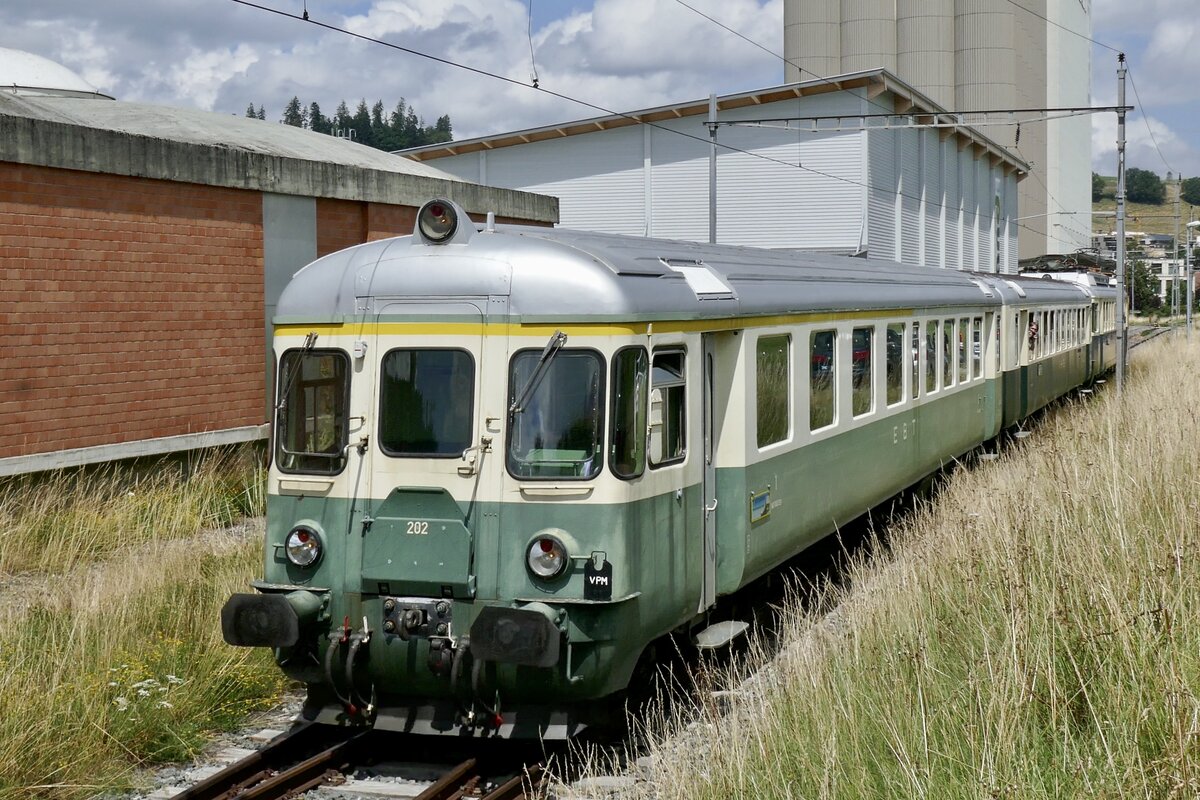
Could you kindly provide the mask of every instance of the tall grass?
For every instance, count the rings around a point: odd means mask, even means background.
[[[238,497],[247,497],[245,511],[261,513],[260,471],[246,465],[236,480],[227,469],[235,462],[224,459],[202,465],[188,482],[173,468],[171,477],[136,475],[120,469],[72,483],[64,477],[26,485],[30,505],[71,523],[70,533],[41,540],[53,544],[50,574],[27,574],[17,583],[0,586],[0,797],[85,797],[131,784],[138,766],[194,755],[212,730],[236,725],[249,711],[273,704],[284,688],[282,676],[263,651],[231,648],[221,641],[218,609],[231,592],[243,590],[260,569],[262,539],[211,528],[234,517]],[[4,498],[15,519],[30,520],[35,512],[21,508],[21,494],[10,486]],[[7,543],[7,554],[26,554],[32,546]],[[23,536],[23,528],[7,528],[5,539]],[[117,539],[93,548],[87,539]],[[51,486],[66,495],[48,497]]]
[[[0,529],[8,533],[0,538],[0,572],[63,572],[148,542],[189,535],[202,527],[222,527],[244,516],[261,513],[264,502],[264,481],[250,449],[220,451],[185,462],[160,462],[151,468],[114,465],[11,478],[0,483]]]
[[[1023,445],[980,469],[958,472],[934,503],[893,533],[888,555],[854,566],[848,589],[827,588],[825,610],[836,604],[836,613],[793,610],[788,645],[761,676],[742,686],[728,715],[701,708],[699,721],[682,734],[661,720],[649,737],[658,756],[654,780],[630,792],[668,798],[800,798],[927,797],[931,798],[1194,797],[1200,795],[1200,409],[1200,347],[1166,339],[1139,350],[1122,400],[1112,389],[1060,413]]]

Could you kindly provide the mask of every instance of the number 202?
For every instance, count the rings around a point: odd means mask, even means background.
[[[407,534],[416,535],[428,535],[429,523],[425,521],[408,521],[406,530]]]

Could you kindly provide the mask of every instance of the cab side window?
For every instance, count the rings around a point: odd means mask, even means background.
[[[682,350],[655,352],[652,361],[649,422],[649,460],[652,467],[681,462],[686,454],[686,355]]]
[[[612,361],[611,433],[609,463],[614,474],[619,478],[628,479],[636,478],[644,472],[646,461],[646,441],[649,370],[648,355],[643,347],[629,347],[618,351]]]

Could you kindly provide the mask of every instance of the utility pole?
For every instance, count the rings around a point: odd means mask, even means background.
[[[1200,221],[1193,220],[1186,225],[1187,237],[1186,243],[1187,251],[1185,261],[1185,276],[1187,281],[1186,294],[1186,337],[1190,341],[1192,333],[1194,297],[1194,283],[1192,249],[1192,235],[1194,230],[1200,227]]]
[[[1119,301],[1116,308],[1117,358],[1116,365],[1116,378],[1118,397],[1122,392],[1125,379],[1127,355],[1127,323],[1125,311],[1126,295],[1127,290],[1125,264],[1125,124],[1126,117],[1125,104],[1125,77],[1126,73],[1125,54],[1121,52],[1118,56],[1118,116],[1117,139],[1118,164],[1116,197],[1117,279],[1119,294]]]
[[[709,170],[709,244],[716,244],[717,190],[717,100],[715,94],[710,94],[708,123],[710,143]]]
[[[1178,261],[1178,249],[1179,235],[1182,223],[1181,210],[1182,174],[1177,178],[1177,188],[1175,205],[1176,229],[1172,257],[1172,261]],[[1171,273],[1171,301],[1172,317],[1178,312],[1178,284],[1175,273],[1178,264],[1172,264]]]

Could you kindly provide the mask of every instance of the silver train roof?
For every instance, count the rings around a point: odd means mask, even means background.
[[[714,318],[896,308],[914,309],[972,305],[1086,304],[1090,295],[1080,286],[1061,282],[971,273],[826,253],[770,250],[526,226],[496,226],[490,229],[463,225],[448,244],[429,244],[419,234],[367,243],[322,257],[297,273],[278,301],[276,323],[350,318],[379,311],[391,299],[508,296],[507,318],[531,323],[562,320],[631,321]]]

